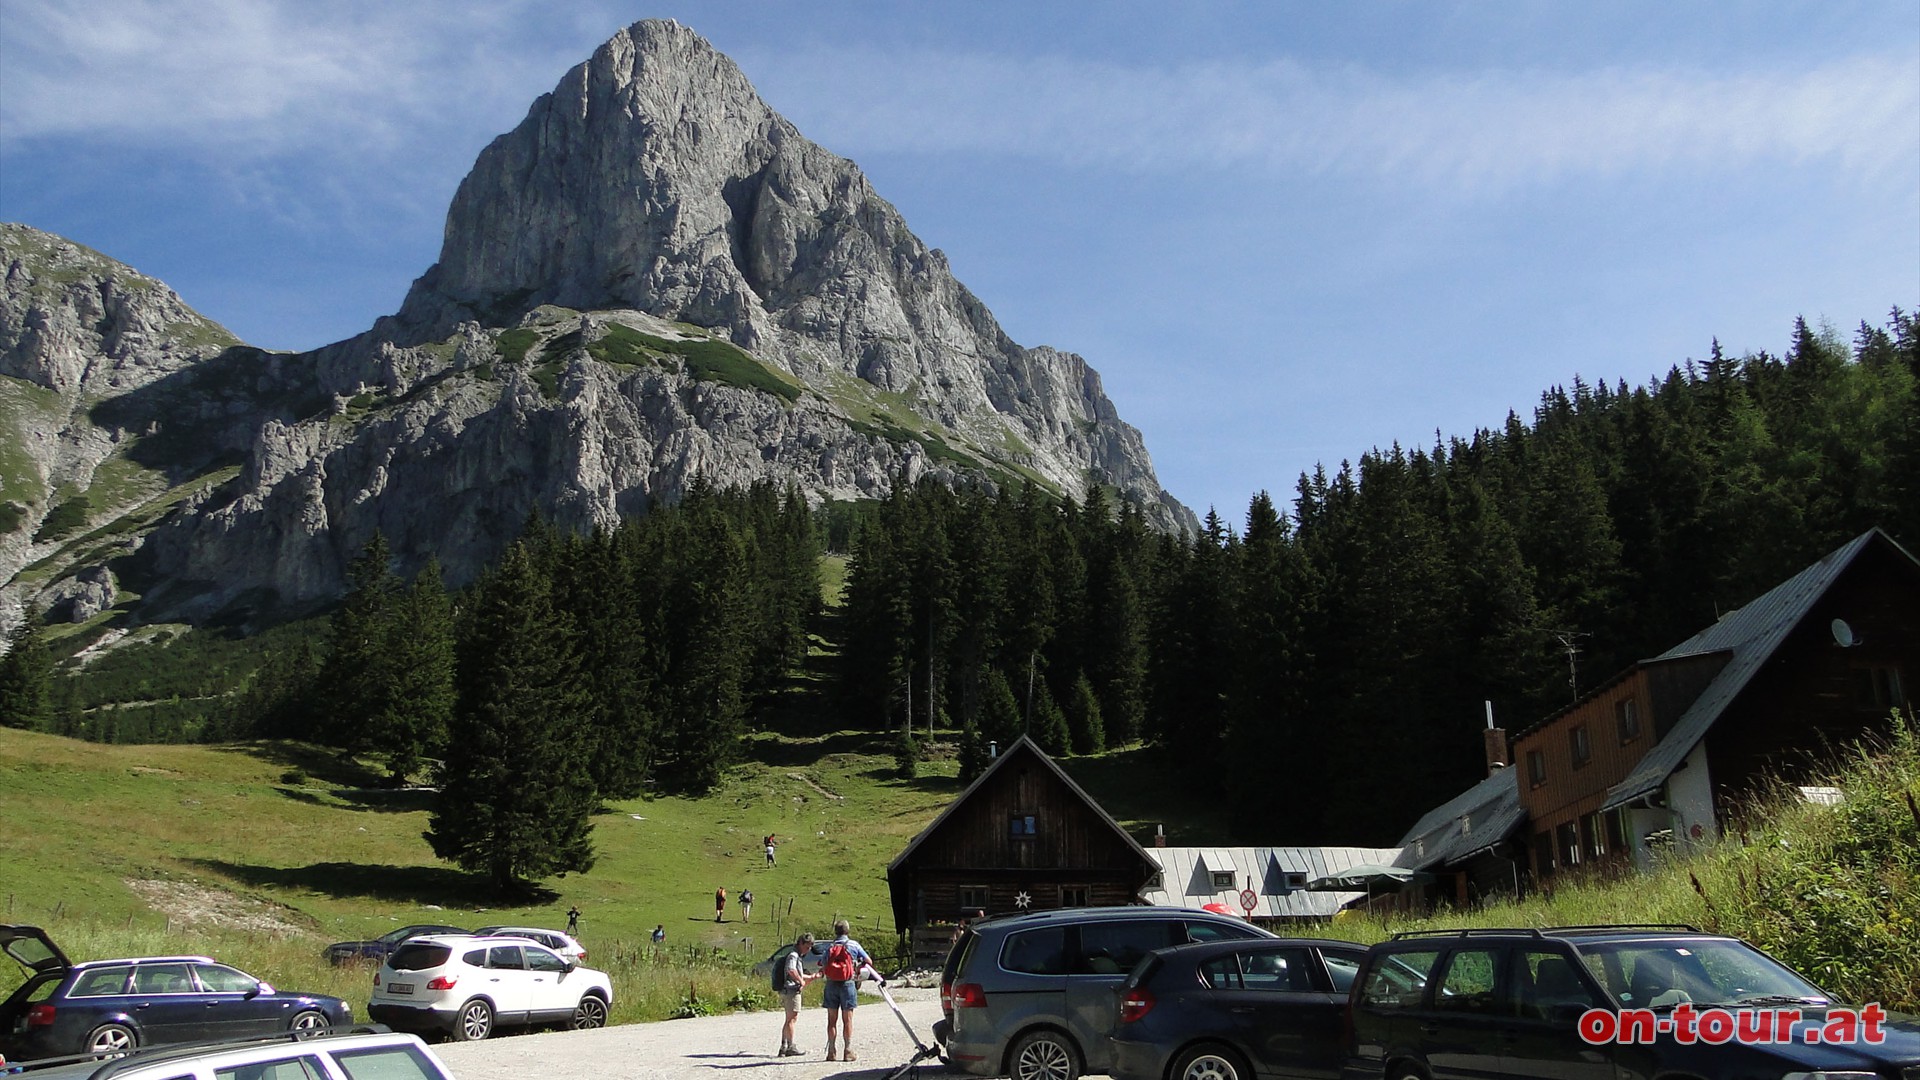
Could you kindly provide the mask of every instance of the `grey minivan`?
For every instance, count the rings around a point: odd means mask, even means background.
[[[1110,1036],[1116,1017],[1114,994],[1138,960],[1155,949],[1191,942],[1273,937],[1242,919],[1194,909],[1138,906],[1065,909],[981,920],[964,929],[950,950],[941,981],[942,1018],[933,1029],[950,1067],[983,1076],[1010,1076],[1017,1080],[1074,1080],[1085,1072],[1106,1073],[1111,1060]]]

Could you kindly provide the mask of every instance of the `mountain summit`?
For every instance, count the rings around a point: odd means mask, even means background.
[[[878,497],[899,479],[1035,484],[1072,497],[1103,484],[1163,529],[1197,528],[1193,514],[1159,487],[1138,431],[1120,419],[1085,360],[1068,352],[1018,346],[850,162],[814,145],[761,100],[738,67],[690,30],[670,21],[643,21],[618,32],[481,153],[450,207],[440,260],[415,282],[399,311],[357,337],[305,354],[275,354],[221,339],[185,308],[148,319],[186,342],[141,377],[81,396],[51,377],[59,372],[126,368],[108,337],[63,336],[107,363],[76,355],[50,369],[34,333],[0,334],[0,371],[40,388],[0,394],[1,416],[34,444],[92,446],[88,455],[48,453],[39,472],[7,486],[0,559],[14,603],[37,599],[79,619],[140,594],[138,617],[255,621],[323,606],[343,592],[345,565],[379,529],[406,571],[437,557],[452,584],[472,579],[536,511],[566,527],[608,526],[694,484],[794,483],[814,498]],[[73,249],[57,238],[20,227],[0,234],[0,329],[76,324],[98,297],[158,287],[105,259],[84,283],[44,253]]]

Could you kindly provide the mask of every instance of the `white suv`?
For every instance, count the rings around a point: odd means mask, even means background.
[[[456,1041],[483,1040],[497,1027],[561,1022],[574,1029],[604,1027],[614,994],[606,972],[584,967],[529,939],[507,936],[433,935],[410,940],[395,950],[378,971],[369,1007],[369,1018],[402,1030],[446,1033]]]
[[[131,1050],[104,1062],[93,1058],[29,1072],[37,1080],[207,1080],[453,1080],[451,1071],[416,1037],[373,1027],[329,1032],[299,1032],[267,1039],[220,1044],[166,1045]]]
[[[577,939],[561,931],[537,928],[513,926],[479,927],[472,932],[475,936],[501,936],[525,938],[535,941],[563,956],[570,957],[577,963],[584,964],[587,959],[587,952]]]

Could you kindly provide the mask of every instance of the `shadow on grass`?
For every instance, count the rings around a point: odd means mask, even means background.
[[[388,788],[335,788],[328,794],[359,809],[385,813],[425,812],[431,810],[436,793],[433,789],[423,788],[392,789]]]
[[[358,898],[415,906],[434,905],[456,908],[471,908],[477,899],[491,903],[510,901],[523,905],[553,903],[560,894],[541,885],[530,885],[502,894],[484,877],[450,868],[326,862],[296,867],[275,867],[198,858],[187,862],[250,886],[299,889],[339,899]]]
[[[746,760],[772,767],[791,767],[812,766],[828,755],[875,752],[875,748],[883,737],[864,732],[841,731],[819,737],[799,738],[769,732],[747,739],[743,747]]]
[[[216,747],[220,752],[244,754],[265,762],[289,768],[296,768],[321,782],[349,789],[388,787],[393,783],[385,771],[344,755],[335,749],[318,747],[307,744],[277,741],[265,741]]]

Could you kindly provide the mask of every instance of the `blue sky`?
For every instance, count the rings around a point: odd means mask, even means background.
[[[772,105],[817,142],[854,160],[1019,341],[1079,351],[1099,370],[1122,415],[1142,429],[1164,485],[1190,505],[1239,521],[1254,490],[1288,500],[1300,472],[1395,442],[1419,444],[1523,415],[1553,383],[1644,380],[1721,342],[1731,351],[1783,350],[1796,314],[1851,330],[1920,304],[1920,4],[1892,3],[1098,3],[593,2],[241,2],[237,0],[5,0],[0,12],[0,218],[64,234],[168,282],[194,307],[264,348],[309,348],[365,330],[437,256],[447,202],[478,151],[617,28],[640,17],[677,17],[733,57]]]

